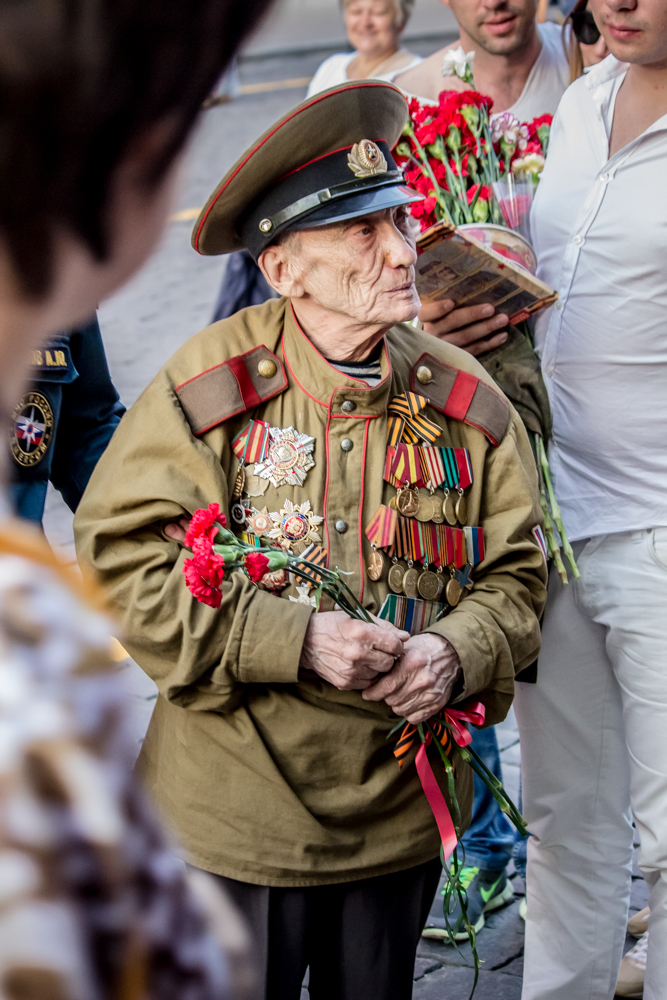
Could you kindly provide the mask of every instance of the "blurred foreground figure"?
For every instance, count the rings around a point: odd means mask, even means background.
[[[224,899],[200,879],[193,890],[131,775],[123,698],[109,656],[109,622],[95,609],[95,598],[70,579],[42,542],[8,517],[6,468],[0,491],[0,995],[3,999],[96,1000],[100,998],[215,998],[248,995],[243,932]],[[248,0],[242,5],[220,0],[131,0],[90,4],[89,0],[3,0],[0,4],[0,344],[0,415],[6,423],[24,390],[31,359],[59,331],[79,326],[150,254],[166,223],[180,155],[202,101],[268,2]]]

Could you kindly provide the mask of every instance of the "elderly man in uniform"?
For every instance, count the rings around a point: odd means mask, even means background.
[[[390,153],[408,114],[403,94],[389,84],[368,81],[343,85],[303,102],[252,146],[213,192],[194,229],[193,242],[199,253],[219,255],[247,246],[281,297],[214,324],[189,340],[163,368],[122,422],[89,485],[75,519],[79,554],[101,577],[124,621],[127,646],[160,690],[139,765],[179,837],[188,863],[220,876],[251,921],[261,953],[266,998],[297,998],[308,966],[311,998],[409,1000],[417,942],[440,876],[440,835],[414,766],[415,744],[399,769],[390,733],[402,715],[413,723],[431,718],[450,703],[482,702],[489,724],[502,720],[512,700],[514,675],[537,657],[546,572],[538,540],[540,516],[534,460],[519,417],[472,356],[406,325],[420,310],[414,283],[415,249],[404,207],[420,196],[405,188]],[[344,569],[350,587],[376,619],[368,624],[349,618],[325,599],[315,614],[313,595],[274,574],[258,587],[241,573],[229,574],[219,610],[194,601],[183,580],[184,551],[171,523],[218,502],[237,529]],[[459,762],[455,782],[464,817],[472,802],[472,775]],[[444,788],[444,769],[428,754]]]

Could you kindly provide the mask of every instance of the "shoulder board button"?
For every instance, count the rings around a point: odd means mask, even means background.
[[[473,375],[449,365],[428,354],[423,354],[411,369],[411,390],[428,396],[430,404],[448,417],[464,422],[481,430],[493,445],[497,446],[506,434],[511,418],[510,404],[500,393]],[[423,375],[426,369],[432,377],[426,388]]]
[[[258,406],[286,389],[287,377],[280,359],[263,345],[244,354],[236,356],[223,363],[205,371],[175,388],[175,393],[194,434],[198,436],[236,415]]]

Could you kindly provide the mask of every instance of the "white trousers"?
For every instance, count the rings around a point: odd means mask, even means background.
[[[521,737],[524,812],[531,835],[528,846],[526,947],[522,1000],[612,1000],[622,953],[630,896],[633,815],[641,843],[639,864],[650,888],[650,932],[644,1000],[667,1000],[667,527],[597,537],[585,543],[578,556],[581,578],[564,587],[552,570],[536,685],[517,684],[516,711]]]

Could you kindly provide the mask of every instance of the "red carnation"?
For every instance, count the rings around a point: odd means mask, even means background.
[[[184,563],[183,570],[186,580],[188,588],[198,601],[216,609],[220,608],[222,597],[222,593],[220,590],[210,586],[199,574],[192,559],[186,559]]]
[[[251,579],[256,583],[260,582],[267,572],[269,568],[269,560],[266,555],[258,551],[253,552],[249,552],[245,557],[244,565],[247,572]]]
[[[488,187],[484,185],[481,186],[481,190],[479,184],[474,184],[467,192],[467,196],[468,204],[471,204],[477,193],[478,189],[480,189],[479,197],[478,201],[488,201],[490,197],[490,191]]]
[[[185,537],[184,543],[186,547],[192,548],[194,541],[199,537],[205,534],[212,540],[217,532],[216,522],[226,528],[226,519],[220,510],[219,504],[215,503],[210,503],[207,509],[197,509],[192,516],[188,530]]]
[[[204,534],[196,538],[192,546],[194,566],[200,576],[214,588],[219,588],[224,578],[224,569],[225,565],[224,558],[214,551],[212,540],[208,535]]]

